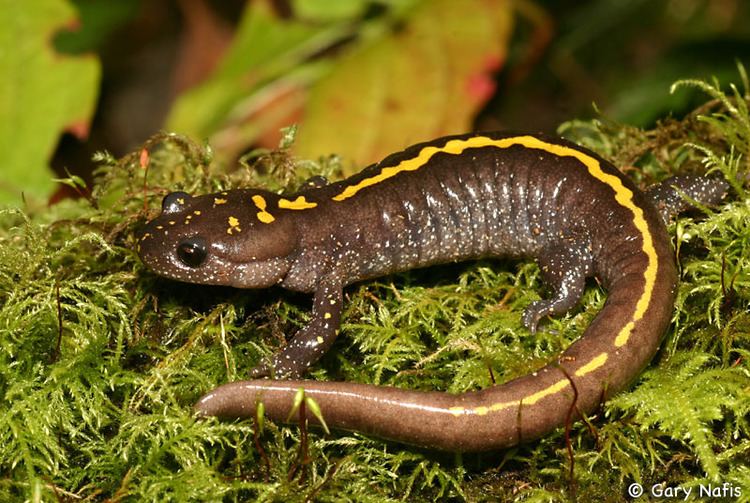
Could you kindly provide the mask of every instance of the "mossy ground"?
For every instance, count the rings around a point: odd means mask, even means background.
[[[563,430],[508,451],[463,456],[418,449],[350,433],[310,431],[306,449],[300,449],[301,429],[265,423],[259,432],[253,421],[223,422],[193,419],[190,407],[201,394],[219,384],[242,378],[262,357],[272,353],[306,320],[310,299],[278,290],[251,292],[180,284],[159,278],[145,270],[134,251],[134,230],[157,211],[161,196],[171,189],[199,193],[242,186],[293,187],[314,173],[334,176],[340,171],[335,157],[316,162],[295,160],[286,149],[252,154],[247,165],[229,175],[218,172],[207,148],[175,135],[160,135],[145,145],[149,162],[139,152],[118,161],[102,154],[100,173],[91,197],[63,202],[35,215],[12,209],[0,213],[0,495],[0,500],[220,501],[429,501],[434,499],[481,501],[625,501],[630,482],[687,487],[728,482],[750,499],[750,368],[750,202],[739,181],[724,204],[680,217],[670,228],[678,255],[682,279],[673,324],[657,356],[632,389],[615,397],[585,423],[574,424],[570,433],[571,459]],[[579,335],[605,301],[606,294],[592,281],[579,307],[566,316],[548,320],[538,335],[531,337],[519,320],[524,306],[544,293],[536,266],[530,262],[483,261],[420,270],[348,287],[341,338],[308,377],[455,392],[483,388],[532,371],[549,361]],[[708,92],[712,100],[685,120],[667,120],[649,132],[608,123],[568,123],[561,132],[609,157],[643,187],[674,173],[720,169],[732,181],[750,165],[750,125],[744,93],[723,95],[710,85],[690,82]]]

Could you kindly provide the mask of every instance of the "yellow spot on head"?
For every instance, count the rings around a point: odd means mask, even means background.
[[[227,230],[228,235],[229,234],[233,234],[233,232],[241,232],[241,227],[240,229],[239,221],[236,217],[232,216],[228,216],[228,222],[229,226]]]
[[[331,317],[331,313],[327,312],[324,315],[324,319],[330,319]]]
[[[201,211],[199,210],[194,210],[194,212],[193,213],[198,216],[201,215]]]
[[[252,195],[252,200],[255,205],[260,211],[256,215],[259,221],[263,223],[271,223],[276,219],[270,213],[266,211],[267,203],[264,197],[260,195]]]
[[[227,200],[222,198],[214,198],[214,205],[219,205],[227,203]]]
[[[323,344],[324,340],[323,337],[319,336],[318,336],[316,340],[317,340],[318,344]]]
[[[263,210],[267,207],[267,203],[264,197],[260,195],[254,195],[253,197],[252,195],[252,200],[258,209]]]
[[[312,208],[316,207],[317,203],[307,201],[304,196],[299,196],[293,201],[283,198],[279,200],[278,204],[279,208],[287,209],[300,210]]]

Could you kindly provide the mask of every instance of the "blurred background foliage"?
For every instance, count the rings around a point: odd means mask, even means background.
[[[750,46],[750,5],[740,0],[461,0],[114,0],[31,0],[18,7],[12,2],[0,2],[0,19],[4,20],[0,69],[4,76],[0,89],[0,144],[7,156],[0,188],[0,203],[29,205],[65,197],[69,188],[53,185],[52,179],[71,173],[90,179],[92,153],[104,149],[120,157],[163,128],[208,141],[221,161],[231,168],[242,154],[255,148],[277,146],[281,127],[294,123],[300,125],[294,152],[301,156],[341,155],[349,173],[419,140],[472,130],[500,129],[554,131],[562,121],[596,115],[640,126],[651,126],[659,117],[687,112],[698,98],[685,90],[670,96],[668,86],[678,78],[717,76],[722,83],[736,76],[736,60],[746,61]]]

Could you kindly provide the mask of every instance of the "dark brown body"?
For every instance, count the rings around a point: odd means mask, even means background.
[[[283,421],[288,418],[294,396],[300,387],[319,404],[327,425],[439,449],[465,451],[497,449],[538,437],[563,424],[570,411],[588,413],[607,397],[628,385],[651,359],[670,321],[677,278],[674,260],[663,220],[650,200],[612,166],[594,154],[568,142],[534,135],[483,134],[444,138],[407,149],[349,179],[284,197],[262,191],[245,190],[165,201],[164,214],[145,228],[139,250],[145,262],[160,274],[187,281],[259,288],[276,283],[290,289],[314,293],[313,318],[270,363],[256,369],[256,375],[299,376],[329,348],[339,330],[343,286],[357,281],[412,268],[446,262],[496,256],[534,257],[555,296],[528,306],[523,321],[532,333],[543,316],[565,312],[579,300],[587,276],[597,276],[609,293],[607,303],[582,336],[553,363],[528,376],[478,392],[451,395],[337,382],[255,380],[224,385],[203,397],[195,407],[202,415],[249,417],[260,400],[270,418]],[[725,187],[694,185],[690,190],[703,199],[719,198]]]

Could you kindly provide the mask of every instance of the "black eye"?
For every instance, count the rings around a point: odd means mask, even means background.
[[[189,267],[196,268],[202,264],[207,255],[207,251],[205,243],[202,238],[195,236],[182,241],[177,247],[177,255],[182,262]]]
[[[304,189],[309,189],[320,188],[325,186],[329,184],[329,180],[325,177],[320,175],[316,175],[311,177],[304,182],[301,188]]]
[[[162,203],[162,213],[174,213],[180,211],[185,204],[185,202],[191,198],[191,196],[184,192],[179,191],[168,194],[163,198]]]

